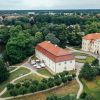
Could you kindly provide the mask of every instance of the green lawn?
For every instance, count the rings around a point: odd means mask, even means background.
[[[42,77],[41,77],[35,74],[31,74],[27,76],[20,79],[16,81],[16,83],[21,82],[25,80],[35,80],[42,81],[40,80],[44,78]]]
[[[37,70],[38,73],[51,77],[52,77],[52,75],[46,68],[42,68],[42,69]]]
[[[90,82],[85,80],[86,79],[81,79],[84,86],[84,91],[92,95],[97,99],[95,100],[100,100],[100,76],[98,76],[98,78],[97,76],[95,80],[91,81]]]
[[[88,56],[88,54],[78,52],[74,52],[74,55],[77,56]]]
[[[9,79],[4,82],[1,84],[0,85],[0,92],[6,87],[8,83],[12,81],[14,79],[18,77],[22,74],[26,74],[30,72],[31,71],[25,68],[21,67],[21,68],[10,74],[10,75]]]
[[[17,68],[18,67],[11,67],[7,70],[11,71]]]
[[[87,63],[92,63],[93,60],[95,60],[95,58],[91,56],[87,56],[87,58],[85,59],[76,59],[76,62],[82,63],[89,62]]]

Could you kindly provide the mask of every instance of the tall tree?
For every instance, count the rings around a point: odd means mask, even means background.
[[[6,46],[6,54],[8,58],[8,62],[9,60],[11,64],[19,63],[20,62],[26,58],[26,57],[30,56],[33,52],[34,48],[33,50],[33,40],[31,35],[23,32],[19,32],[21,33],[18,33],[15,35],[11,37]]]
[[[58,38],[57,39],[53,33],[49,33],[45,38],[47,41],[51,41],[54,45],[55,44],[59,45],[60,41]]]
[[[1,83],[6,80],[7,80],[10,74],[9,73],[9,72],[6,67],[3,60],[0,58],[0,83]]]

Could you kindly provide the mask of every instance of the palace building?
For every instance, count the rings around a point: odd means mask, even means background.
[[[95,54],[96,54],[100,55],[100,33],[92,33],[94,34],[89,34],[83,37],[82,40],[82,50],[85,51],[89,51]]]

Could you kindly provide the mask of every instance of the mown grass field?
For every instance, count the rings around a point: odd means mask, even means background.
[[[27,80],[36,80],[40,81],[44,78],[42,77],[41,77],[35,74],[31,74],[29,75],[24,77],[16,81],[16,83],[21,82]]]
[[[41,68],[43,69],[38,69],[37,72],[43,75],[45,75],[51,77],[52,77],[52,74],[45,68]]]
[[[84,86],[84,90],[85,92],[90,94],[94,96],[96,99],[96,100],[100,100],[100,76],[97,76],[95,80],[91,81],[86,81],[85,79],[81,79],[82,82]]]

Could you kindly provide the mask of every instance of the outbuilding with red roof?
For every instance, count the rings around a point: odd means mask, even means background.
[[[38,44],[35,49],[35,53],[37,58],[44,62],[47,67],[48,70],[54,73],[59,73],[65,70],[69,71],[70,70],[74,70],[75,68],[75,58],[73,54],[61,48],[56,45],[53,44],[49,41],[45,41],[43,42]]]

